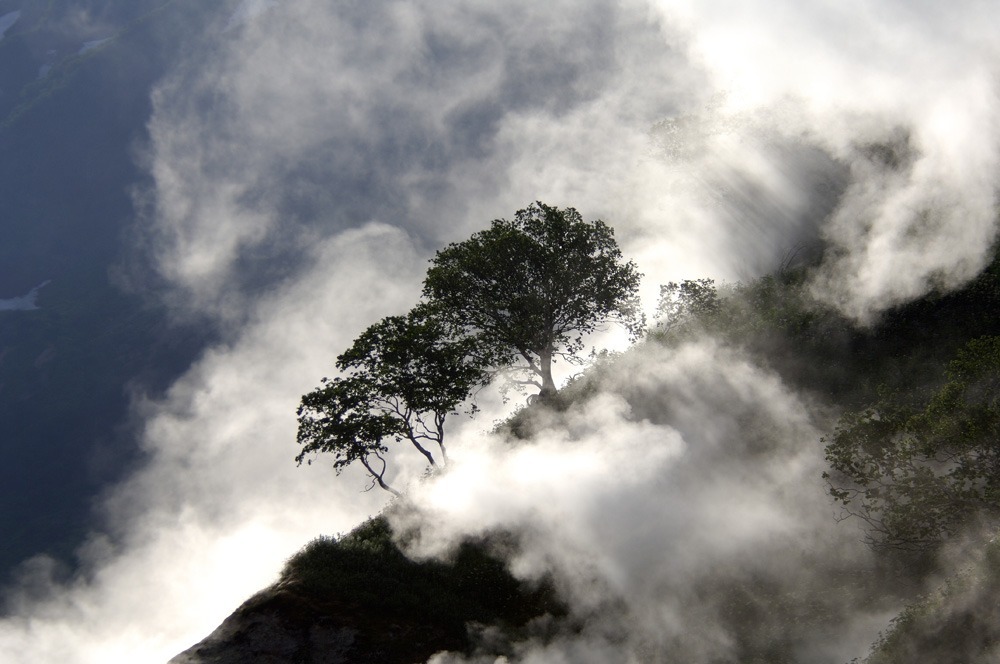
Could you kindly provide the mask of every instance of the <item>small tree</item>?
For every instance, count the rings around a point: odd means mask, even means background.
[[[299,424],[297,437],[302,449],[295,459],[300,465],[309,454],[325,452],[334,454],[334,467],[338,475],[348,466],[355,462],[361,463],[377,485],[399,497],[399,492],[387,484],[384,477],[387,467],[385,455],[389,451],[383,441],[392,438],[399,440],[406,434],[402,420],[381,406],[382,402],[368,378],[362,375],[322,380],[323,385],[312,392],[303,396],[298,411]]]
[[[301,464],[307,455],[322,452],[332,453],[335,457],[334,466],[338,473],[354,462],[360,463],[373,478],[373,484],[399,495],[385,480],[387,441],[408,442],[422,454],[431,469],[447,463],[444,425],[447,415],[453,412],[480,386],[489,381],[488,367],[496,363],[496,359],[484,353],[485,346],[421,304],[405,316],[391,316],[370,327],[337,359],[336,366],[344,375],[331,379],[323,378],[321,387],[303,396],[298,411],[298,441],[302,448],[296,460]]]
[[[551,367],[556,356],[577,363],[576,355],[583,347],[583,337],[610,320],[623,324],[634,337],[641,333],[645,322],[638,305],[637,291],[641,276],[633,262],[623,260],[612,229],[600,220],[586,223],[574,208],[557,209],[538,202],[516,213],[514,220],[496,219],[489,229],[476,233],[464,242],[452,244],[437,253],[424,283],[424,296],[454,323],[475,331],[500,360],[499,366],[529,374],[527,379],[513,382],[536,386],[543,398],[556,393]]]

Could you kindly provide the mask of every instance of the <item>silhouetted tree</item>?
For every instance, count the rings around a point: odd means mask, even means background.
[[[437,253],[424,283],[424,294],[429,303],[457,325],[470,329],[502,359],[500,367],[529,378],[513,382],[538,387],[543,398],[556,393],[551,366],[556,356],[577,363],[576,355],[583,347],[583,337],[610,320],[624,325],[634,337],[641,333],[645,322],[638,305],[637,291],[641,276],[633,262],[623,260],[611,227],[599,220],[587,223],[574,208],[559,209],[538,202],[516,213],[514,220],[495,219],[489,229],[475,233],[465,242],[452,244]]]
[[[490,348],[421,304],[404,316],[391,316],[368,328],[335,362],[344,375],[331,379],[324,378],[320,387],[303,396],[298,411],[298,441],[302,448],[296,459],[300,464],[308,455],[321,452],[334,454],[334,466],[338,473],[354,462],[360,463],[372,477],[373,484],[399,495],[385,480],[387,441],[408,442],[424,456],[430,469],[447,462],[444,425],[447,416],[457,410],[477,388],[490,380],[488,368],[496,363],[496,358],[484,352]]]

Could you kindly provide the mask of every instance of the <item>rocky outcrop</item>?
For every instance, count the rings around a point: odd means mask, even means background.
[[[506,654],[506,642],[540,617],[566,615],[549,582],[527,584],[513,578],[497,552],[503,540],[500,536],[462,543],[448,560],[410,560],[398,546],[385,516],[368,520],[341,538],[317,537],[289,560],[278,583],[250,598],[205,639],[172,659],[169,664],[338,664],[424,664],[435,652],[482,653],[485,646],[490,653]],[[482,636],[490,633],[488,647]]]
[[[207,638],[170,660],[169,664],[342,664],[409,664],[425,662],[435,652],[464,647],[461,636],[430,624],[415,623],[378,615],[335,599],[319,599],[301,591],[295,584],[283,583],[258,593],[245,602]]]

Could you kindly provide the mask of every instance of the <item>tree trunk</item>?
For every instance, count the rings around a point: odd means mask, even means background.
[[[540,399],[545,399],[554,396],[557,391],[552,375],[552,366],[553,348],[552,344],[547,344],[539,353],[539,366],[542,382],[542,386],[539,395]]]

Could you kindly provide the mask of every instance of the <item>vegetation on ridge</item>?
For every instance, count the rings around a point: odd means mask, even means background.
[[[993,590],[1000,582],[994,533],[1000,509],[1000,466],[997,437],[1000,433],[1000,319],[995,313],[1000,302],[1000,270],[996,261],[981,276],[957,292],[933,294],[889,311],[871,326],[863,327],[813,299],[809,291],[811,264],[801,265],[745,283],[717,285],[707,278],[663,285],[658,321],[641,343],[676,348],[707,337],[740,349],[757,364],[768,368],[827,413],[830,435],[816,445],[825,445],[832,501],[844,507],[843,517],[860,517],[872,545],[882,549],[885,569],[854,573],[839,568],[824,596],[791,593],[767,580],[719,574],[701,592],[725,598],[719,610],[743,661],[794,662],[798,631],[821,628],[837,602],[853,600],[879,611],[879,594],[908,588],[896,596],[910,596],[930,578],[949,578],[940,591],[916,601],[896,619],[875,644],[866,664],[890,664],[913,661],[914,653],[934,652],[937,662],[979,662],[995,651],[1000,641]],[[413,611],[427,602],[463,608],[448,618],[459,632],[461,620],[508,620],[498,613],[448,598],[456,582],[454,569],[405,561],[387,531],[380,531],[386,548],[355,547],[353,534],[342,540],[315,542],[297,558],[295,570],[352,568],[341,560],[350,550],[374,563],[370,575],[387,570],[386,581],[421,588],[439,599],[404,600],[398,611]],[[618,358],[604,354],[558,393],[516,414],[503,428],[518,437],[531,438],[531,414],[539,409],[565,410],[597,389]],[[982,553],[971,568],[957,568],[941,555],[945,546],[964,538],[966,551]],[[341,588],[354,584],[376,612],[386,589],[371,585],[363,573],[353,582],[338,580]],[[514,592],[512,603],[527,602],[521,616],[539,615],[558,603],[552,593],[538,604]],[[486,384],[494,365],[485,361],[467,386]],[[458,330],[458,336],[480,328],[456,318],[443,317]],[[334,587],[314,580],[315,588]]]
[[[493,552],[498,544],[488,538],[462,544],[449,561],[415,561],[407,557],[397,546],[385,515],[368,520],[343,537],[321,537],[312,541],[286,563],[279,584],[294,584],[297,589],[312,597],[339,600],[355,615],[369,621],[375,619],[428,625],[442,632],[443,641],[437,646],[468,652],[474,647],[467,628],[471,622],[502,627],[512,636],[532,620],[544,615],[564,616],[566,611],[547,582],[533,585],[515,579],[507,569],[505,561]]]

